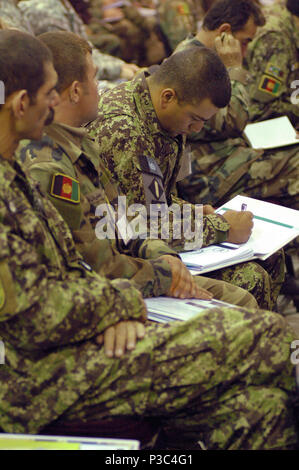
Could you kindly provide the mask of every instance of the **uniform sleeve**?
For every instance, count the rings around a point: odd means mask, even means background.
[[[249,69],[253,77],[252,83],[250,84],[249,91],[252,102],[250,108],[250,121],[261,120],[280,115],[286,114],[293,120],[299,118],[299,107],[291,102],[291,97],[292,91],[289,87],[288,80],[288,71],[293,64],[289,63],[290,58],[286,52],[290,47],[286,39],[280,34],[276,32],[271,32],[257,40],[249,50],[248,55],[248,63]],[[297,77],[299,80],[299,71]]]
[[[127,250],[129,255],[119,253],[115,248],[113,241],[107,238],[101,239],[97,238],[95,234],[95,230],[91,224],[89,218],[89,214],[90,206],[82,193],[78,204],[69,201],[51,196],[51,182],[55,176],[52,176],[59,171],[65,173],[65,169],[58,166],[57,162],[42,163],[31,164],[30,173],[40,184],[40,185],[65,220],[72,231],[76,247],[88,264],[99,274],[111,280],[118,278],[130,279],[141,292],[144,297],[149,297],[166,294],[170,288],[172,276],[170,266],[162,260],[158,261],[157,264],[151,261],[143,259],[138,259],[131,256],[133,248]],[[139,250],[144,255],[153,255],[150,257],[156,258],[165,254],[173,254],[172,251],[163,241],[159,240],[158,246],[153,247],[151,242],[146,240],[141,240],[139,249],[135,256],[139,256]]]
[[[159,202],[166,202],[167,198],[164,191],[162,178],[157,175],[144,174],[138,158],[152,155],[152,142],[147,143],[146,139],[136,130],[136,134],[122,117],[114,119],[105,125],[105,121],[101,121],[100,136],[95,129],[98,124],[94,124],[92,136],[97,136],[100,145],[101,156],[106,163],[115,180],[119,182],[122,193],[127,196],[129,204],[141,204],[149,210],[149,200],[157,189],[156,197],[159,197]],[[202,234],[203,246],[226,240],[229,228],[227,222],[219,215],[206,216],[202,218],[195,219],[194,207],[192,204],[190,223],[187,228],[183,225],[182,208],[185,202],[178,199],[171,196],[168,205],[177,203],[180,211],[178,218],[169,218],[168,232],[165,232],[165,227],[160,224],[153,231],[153,217],[148,218],[148,229],[152,238],[159,237],[164,240],[176,251],[181,251],[185,249],[192,249],[196,247],[192,242],[192,234],[198,235]],[[117,133],[113,129],[118,129]]]
[[[144,311],[144,306],[140,293],[130,281],[117,279],[113,281],[108,280],[84,269],[76,261],[66,267],[56,254],[57,262],[53,267],[43,254],[46,245],[51,250],[53,258],[55,251],[55,246],[49,232],[45,231],[45,240],[38,240],[43,250],[36,249],[36,239],[33,244],[26,241],[19,230],[15,230],[11,215],[1,199],[0,206],[0,221],[1,225],[0,244],[0,316],[2,336],[17,348],[26,350],[47,349],[65,345],[92,338],[120,320],[139,319]]]
[[[167,39],[167,42],[171,51],[173,51],[178,45],[183,40],[191,33],[195,33],[195,22],[193,19],[189,6],[186,2],[178,0],[172,1],[162,2],[158,8],[158,19],[160,27]]]

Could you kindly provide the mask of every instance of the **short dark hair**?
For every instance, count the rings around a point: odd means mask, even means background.
[[[211,49],[204,47],[191,46],[191,47],[175,53],[165,60],[154,72],[152,76],[154,82],[161,85],[172,88],[176,91],[177,97],[179,102],[190,104],[198,103],[208,97],[214,105],[219,108],[225,107],[229,102],[231,95],[231,82],[227,71],[223,63],[217,54]]]
[[[60,93],[70,86],[73,81],[76,80],[84,82],[86,78],[86,66],[87,68],[86,57],[87,53],[92,53],[92,48],[87,41],[74,33],[65,31],[46,32],[38,36],[38,37],[52,52],[54,67],[57,73],[58,77],[57,91]]]
[[[286,5],[287,9],[291,12],[290,13],[294,14],[294,15],[299,17],[299,4],[298,0],[287,0]]]
[[[263,26],[265,23],[265,18],[258,3],[253,0],[217,0],[211,7],[203,19],[203,29],[213,31],[215,30],[224,23],[229,23],[233,32],[241,30],[252,15],[256,26]]]
[[[10,29],[11,30],[0,30],[0,79],[4,84],[6,98],[16,91],[24,89],[27,90],[31,102],[33,102],[37,92],[43,84],[45,80],[45,75],[44,64],[47,62],[52,62],[52,55],[48,48],[36,38],[28,33]]]

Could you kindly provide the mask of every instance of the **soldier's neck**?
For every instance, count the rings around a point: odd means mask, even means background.
[[[12,132],[9,119],[7,119],[6,113],[1,112],[0,115],[0,127],[1,131],[0,138],[0,153],[2,157],[8,160],[12,160],[19,143],[19,138]]]
[[[202,43],[205,46],[209,48],[214,49],[215,47],[214,45],[215,41],[215,37],[216,37],[218,33],[213,31],[207,31],[202,28],[203,29],[200,29],[196,35],[196,39]]]

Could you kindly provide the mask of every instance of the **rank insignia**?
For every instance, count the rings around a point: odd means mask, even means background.
[[[164,192],[163,189],[159,183],[156,179],[153,179],[152,183],[149,186],[149,188],[153,195],[159,200],[163,193]]]
[[[58,173],[53,176],[50,194],[54,197],[61,199],[66,200],[73,203],[80,203],[80,186],[78,181],[73,178],[63,174]]]
[[[258,88],[262,91],[270,94],[276,96],[278,93],[281,86],[281,82],[273,78],[263,75]]]
[[[271,63],[268,63],[266,68],[265,73],[273,76],[274,77],[279,78],[277,79],[282,80],[284,75],[284,71],[275,65]]]

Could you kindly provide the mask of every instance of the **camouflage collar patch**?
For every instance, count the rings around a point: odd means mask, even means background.
[[[266,75],[263,75],[259,84],[258,88],[260,91],[268,93],[274,96],[277,96],[279,92],[282,83],[278,80],[274,78],[270,77]]]
[[[75,179],[69,176],[59,173],[57,173],[53,176],[50,193],[54,197],[60,199],[66,200],[73,203],[80,203],[80,187],[79,182]]]
[[[274,77],[280,80],[282,80],[284,75],[284,71],[275,65],[269,62],[267,65],[265,72],[265,73]]]

